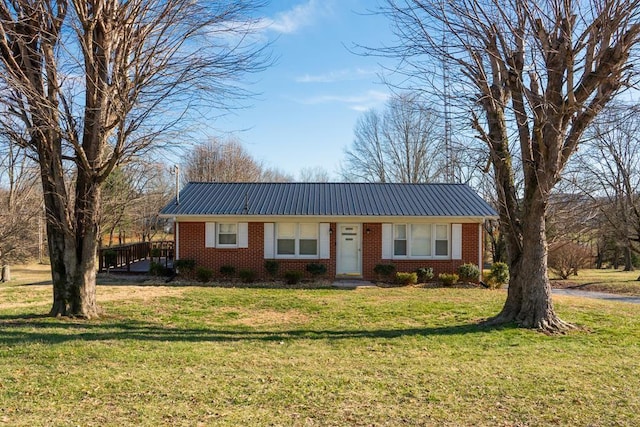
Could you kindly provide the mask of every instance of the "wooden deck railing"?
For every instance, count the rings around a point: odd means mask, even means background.
[[[153,242],[144,242],[114,246],[101,248],[99,251],[99,272],[108,268],[125,269],[129,272],[131,264],[135,262],[150,258],[152,259],[156,258],[160,259],[164,258],[165,262],[173,257],[173,241],[155,241]]]

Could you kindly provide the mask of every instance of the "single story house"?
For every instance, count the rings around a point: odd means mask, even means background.
[[[413,271],[421,267],[432,267],[435,274],[455,272],[458,266],[464,263],[482,265],[484,249],[483,228],[484,220],[497,216],[496,211],[465,184],[329,183],[210,183],[190,182],[161,212],[161,216],[173,219],[175,230],[175,259],[194,259],[197,266],[204,266],[218,272],[221,266],[229,265],[237,269],[252,269],[261,277],[266,277],[265,260],[278,261],[279,271],[298,270],[304,272],[308,263],[325,264],[329,278],[354,277],[370,280],[375,279],[374,267],[378,264],[394,264],[397,271]]]

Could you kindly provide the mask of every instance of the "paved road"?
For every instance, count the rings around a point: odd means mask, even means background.
[[[640,297],[628,296],[607,293],[599,292],[584,291],[575,289],[553,289],[552,292],[553,294],[574,296],[590,298],[607,300],[612,301],[625,302],[629,303],[640,304]]]

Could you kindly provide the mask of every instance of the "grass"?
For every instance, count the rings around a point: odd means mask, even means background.
[[[19,426],[222,425],[300,425],[475,425],[483,426],[554,425],[640,425],[640,306],[559,296],[553,297],[560,316],[589,330],[557,337],[510,327],[488,330],[476,322],[498,312],[505,298],[504,290],[401,288],[346,290],[320,289],[245,289],[179,286],[98,286],[98,299],[108,315],[97,321],[64,320],[41,317],[49,309],[51,286],[13,283],[0,285],[0,424]]]
[[[626,272],[621,270],[607,269],[586,269],[578,271],[578,276],[572,276],[566,280],[561,280],[556,278],[552,281],[552,285],[562,287],[571,287],[582,290],[604,292],[629,295],[640,296],[640,282],[638,279],[640,275],[640,271],[636,271]]]

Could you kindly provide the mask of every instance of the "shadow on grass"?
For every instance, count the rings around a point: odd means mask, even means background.
[[[243,328],[234,329],[182,328],[135,321],[111,321],[105,320],[95,323],[81,321],[53,319],[40,315],[0,315],[0,344],[5,345],[32,343],[57,344],[72,341],[88,341],[127,340],[173,342],[235,342],[250,341],[277,342],[297,340],[385,339],[421,336],[444,336],[483,333],[497,330],[512,329],[516,326],[491,327],[477,323],[438,327],[394,329],[352,329],[330,330],[299,329],[266,331]]]

